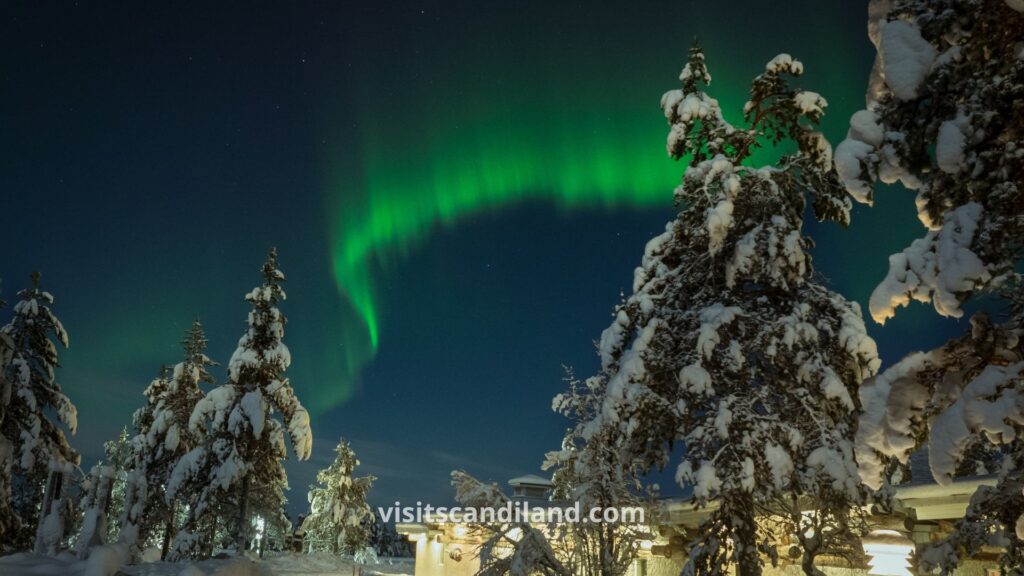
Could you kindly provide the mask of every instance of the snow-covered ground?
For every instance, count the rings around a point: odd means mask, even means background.
[[[119,567],[117,557],[112,550],[104,549],[93,553],[89,560],[79,561],[69,554],[55,557],[24,553],[0,557],[0,573],[4,576],[111,576],[118,574],[131,576],[358,576],[360,570],[364,576],[390,575],[401,576],[414,574],[414,558],[381,559],[380,564],[368,565],[357,565],[350,559],[320,554],[311,555],[282,553],[271,554],[262,559],[230,558],[178,563],[159,562],[138,564]]]

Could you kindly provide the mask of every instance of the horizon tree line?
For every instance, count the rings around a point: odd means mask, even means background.
[[[116,542],[124,545],[130,558],[139,558],[146,547],[157,547],[161,557],[173,560],[208,556],[223,545],[243,552],[252,540],[256,517],[283,542],[292,525],[284,513],[287,479],[282,463],[287,456],[286,437],[297,459],[307,459],[313,450],[309,414],[295,395],[285,374],[292,357],[283,340],[286,319],[277,306],[286,296],[282,286],[286,276],[277,268],[277,252],[272,248],[262,269],[263,283],[245,295],[251,307],[246,329],[228,365],[228,382],[218,387],[208,368],[217,365],[206,353],[207,341],[199,319],[194,321],[182,340],[183,358],[177,365],[163,366],[143,394],[147,402],[132,415],[133,435],[125,428],[116,440],[105,443],[105,457],[78,481],[79,502],[72,501],[72,483],[81,456],[68,445],[62,424],[72,435],[77,427],[77,410],[56,382],[57,344],[68,346],[68,335],[52,311],[53,296],[40,288],[40,274],[32,274],[32,287],[20,292],[13,319],[0,332],[0,409],[0,540],[5,550],[28,550],[52,554],[73,546],[82,559],[96,546]],[[326,486],[309,492],[315,531],[341,530],[345,552],[361,551],[372,540],[387,540],[386,530],[375,528],[365,498],[373,477],[351,479],[355,455],[342,439],[338,456],[349,464],[328,468],[317,477]],[[329,509],[315,503],[323,493],[339,494]]]

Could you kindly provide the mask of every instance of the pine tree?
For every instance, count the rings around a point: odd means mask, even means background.
[[[207,343],[200,321],[196,319],[182,341],[184,359],[170,370],[162,369],[160,375],[144,391],[148,403],[134,414],[133,421],[137,434],[133,440],[132,468],[126,492],[125,513],[122,517],[124,535],[120,541],[134,547],[141,547],[155,534],[162,535],[161,545],[162,557],[167,555],[170,541],[174,534],[176,519],[182,507],[179,503],[164,501],[164,488],[168,483],[174,466],[180,458],[203,443],[206,431],[204,427],[191,427],[190,420],[193,412],[204,395],[200,386],[215,382],[208,369],[216,364],[205,354]]]
[[[78,426],[76,409],[55,380],[55,369],[59,366],[56,342],[67,348],[68,336],[60,322],[52,312],[53,296],[39,288],[40,275],[32,274],[32,287],[19,292],[20,301],[14,306],[14,317],[0,331],[13,346],[11,360],[3,365],[4,388],[0,401],[0,434],[3,438],[4,463],[0,468],[11,473],[0,484],[12,490],[13,514],[5,520],[14,529],[2,540],[15,549],[25,549],[30,546],[37,525],[42,519],[39,514],[40,496],[51,468],[77,465],[80,456],[68,444],[61,423],[73,434]],[[56,501],[52,510],[47,510],[43,516],[53,515],[50,525],[59,541],[63,536],[64,502]],[[52,420],[50,414],[56,415],[58,422]]]
[[[552,470],[552,500],[579,504],[580,510],[603,509],[644,509],[649,513],[653,512],[654,491],[644,491],[636,477],[634,462],[623,459],[618,441],[610,426],[590,434],[589,423],[597,416],[604,398],[603,379],[591,378],[583,382],[577,380],[571,370],[567,370],[568,390],[553,398],[552,408],[573,423],[564,437],[561,450],[548,453],[542,469]],[[641,542],[654,538],[646,528],[623,522],[604,522],[600,523],[575,523],[559,525],[552,536],[560,542],[559,554],[563,564],[574,574],[589,576],[620,576],[626,573],[639,553]]]
[[[288,523],[282,509],[287,480],[282,461],[286,457],[285,434],[289,434],[295,456],[302,461],[310,456],[312,441],[308,414],[295,395],[284,373],[291,361],[290,352],[282,341],[286,319],[276,305],[286,297],[281,285],[286,278],[277,267],[277,251],[272,249],[262,269],[264,282],[245,296],[252,306],[246,330],[229,362],[227,383],[210,391],[197,405],[190,419],[190,430],[197,431],[209,426],[207,440],[183,456],[175,466],[167,486],[166,501],[173,502],[186,486],[194,495],[185,525],[178,533],[170,558],[198,555],[203,537],[197,530],[205,514],[231,509],[236,517],[231,523],[233,544],[240,553],[248,542],[253,513],[252,502],[260,504],[259,514],[270,522]],[[279,412],[282,422],[273,416]]]
[[[119,518],[119,530],[118,541],[126,546],[133,556],[138,554],[142,548],[151,544],[154,513],[146,514],[147,500],[150,496],[146,462],[150,458],[146,437],[154,421],[157,404],[166,392],[170,375],[167,365],[161,367],[159,374],[147,387],[144,392],[147,401],[145,406],[136,410],[132,417],[135,434],[131,441],[132,459],[126,474],[122,508]],[[153,486],[160,486],[161,478],[157,478]],[[163,509],[163,498],[157,504]],[[154,487],[154,494],[159,493],[159,489]]]
[[[973,556],[998,540],[1007,550],[999,559],[1006,574],[1019,572],[1024,565],[1024,550],[1021,520],[1024,509],[1021,468],[1024,458],[1020,438],[1024,417],[1018,404],[1020,382],[1024,372],[1019,333],[991,322],[985,314],[978,314],[971,318],[971,332],[933,351],[912,353],[864,385],[864,409],[857,449],[865,484],[877,489],[885,487],[891,457],[906,463],[911,452],[926,442],[932,475],[942,485],[950,482],[967,468],[972,476],[977,470],[977,463],[969,460],[979,456],[988,461],[989,471],[997,473],[997,485],[978,487],[963,518],[956,523],[953,534],[921,553],[920,562],[924,570],[940,569],[945,576],[952,573],[964,558]]]
[[[82,514],[82,521],[76,546],[77,555],[81,559],[88,557],[90,550],[109,542],[108,536],[109,528],[110,508],[113,486],[116,479],[115,467],[105,464],[101,461],[94,465],[81,485],[81,498],[78,504]]]
[[[374,548],[379,557],[396,558],[413,557],[414,551],[411,542],[404,536],[399,534],[392,523],[385,522],[379,513],[375,511],[372,518],[363,521],[364,528],[369,534],[369,545]]]
[[[897,182],[917,192],[916,206],[926,234],[889,259],[889,272],[870,297],[871,316],[881,324],[913,300],[932,304],[940,316],[962,317],[962,304],[975,295],[990,294],[1010,303],[1002,321],[981,313],[972,318],[970,332],[934,350],[910,354],[863,387],[864,415],[856,448],[865,482],[874,489],[884,486],[891,457],[905,463],[913,451],[927,442],[932,474],[943,485],[960,473],[999,472],[998,486],[980,488],[952,536],[922,555],[922,567],[950,573],[961,561],[988,544],[990,533],[1004,537],[1008,548],[1001,560],[1004,574],[1024,570],[1024,498],[1022,491],[1024,413],[1017,399],[1024,391],[1024,293],[1016,266],[1024,256],[1024,206],[1021,186],[1024,181],[1024,89],[1024,4],[1013,0],[896,0],[873,3],[871,37],[879,53],[866,108],[852,116],[848,138],[836,149],[836,165],[850,194],[870,204],[876,181]]]
[[[808,249],[812,242],[801,234],[806,193],[818,218],[848,223],[850,206],[832,167],[831,146],[816,128],[828,103],[819,94],[790,88],[784,76],[801,76],[803,65],[785,53],[775,57],[752,83],[751,98],[744,108],[746,128],[727,123],[717,101],[700,89],[711,82],[701,49],[695,46],[680,76],[683,88],[665,93],[661,105],[671,127],[666,148],[673,159],[691,157],[675,199],[682,209],[663,234],[649,241],[634,277],[633,294],[615,310],[614,321],[600,338],[602,407],[587,427],[587,437],[609,432],[643,469],[668,466],[677,457],[676,481],[692,488],[693,501],[699,508],[718,501],[691,543],[684,575],[720,575],[735,563],[738,576],[754,576],[762,572],[763,555],[775,560],[782,535],[772,528],[780,522],[786,535],[796,535],[795,550],[806,574],[819,574],[813,562],[818,553],[855,554],[858,523],[854,508],[865,500],[852,449],[859,407],[858,385],[879,367],[875,344],[867,335],[858,305],[814,282]],[[795,142],[795,151],[783,154],[772,166],[751,167],[751,152],[764,143]],[[682,455],[674,456],[677,443],[685,447]]]
[[[104,442],[104,448],[105,460],[112,469],[114,476],[112,483],[107,516],[108,521],[107,542],[117,541],[120,530],[119,521],[123,514],[124,502],[126,493],[127,475],[134,462],[135,453],[132,443],[132,439],[128,432],[127,428],[123,428],[115,440]]]
[[[1015,292],[1020,286],[1013,267],[1024,255],[1020,238],[1024,233],[1024,209],[1019,201],[1024,174],[1024,117],[1019,106],[1024,97],[1024,62],[1020,57],[1020,44],[1024,39],[1024,18],[1020,4],[1001,0],[894,0],[887,12],[880,3],[872,38],[878,49],[877,79],[873,80],[867,108],[851,116],[849,136],[836,149],[836,166],[849,192],[860,201],[871,203],[875,181],[900,182],[917,193],[916,206],[927,233],[902,252],[891,256],[888,275],[871,296],[870,311],[875,320],[882,323],[912,299],[932,304],[941,315],[961,317],[961,303],[974,292],[988,290]]]
[[[311,511],[302,524],[311,551],[325,551],[331,554],[355,554],[369,545],[370,533],[368,522],[375,518],[366,499],[375,479],[373,476],[352,477],[359,462],[354,452],[347,441],[340,439],[335,451],[337,455],[334,461],[329,467],[318,472],[316,485],[311,486],[308,496]]]

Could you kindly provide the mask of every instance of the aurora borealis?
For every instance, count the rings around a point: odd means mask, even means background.
[[[459,38],[429,37],[421,45],[448,44],[437,57],[421,54],[423,86],[412,82],[401,89],[418,97],[379,104],[380,88],[362,88],[360,114],[363,193],[353,198],[342,192],[332,238],[333,268],[340,292],[350,302],[359,323],[346,322],[343,328],[348,351],[346,376],[335,398],[347,397],[363,363],[369,360],[379,344],[381,307],[376,294],[376,272],[427,239],[436,225],[450,227],[477,214],[535,200],[548,202],[563,210],[665,207],[671,186],[679,179],[680,169],[661,152],[665,128],[652,102],[671,85],[672,75],[658,73],[674,69],[658,61],[637,62],[623,57],[632,45],[648,44],[651,51],[659,49],[651,38],[622,37],[622,52],[613,54],[614,83],[602,74],[601,67],[610,63],[590,59],[578,45],[526,46],[520,41],[513,48],[534,52],[525,58],[518,52],[497,53],[471,49],[500,33],[507,20],[485,18]],[[724,60],[713,67],[723,105],[739,123],[748,81],[737,62]],[[705,41],[712,50],[723,42],[710,33]],[[468,62],[450,61],[452,52],[468,55]],[[832,64],[811,78],[828,79]],[[331,183],[335,190],[347,191],[344,181]],[[485,78],[467,88],[464,78]],[[684,55],[686,44],[673,50]],[[557,38],[557,25],[547,32]],[[496,78],[486,74],[499,69]]]
[[[824,127],[833,143],[844,135],[849,114],[860,107],[873,52],[865,34],[866,2],[785,2],[555,3],[530,1],[497,5],[439,2],[275,6],[182,4],[44,6],[17,2],[0,8],[0,183],[2,187],[0,293],[9,302],[31,270],[39,268],[72,339],[58,378],[80,410],[80,431],[74,442],[89,466],[141,402],[141,391],[162,365],[178,361],[178,340],[196,315],[207,328],[212,358],[225,363],[243,329],[245,292],[254,284],[266,247],[277,244],[288,283],[286,342],[292,351],[291,383],[313,413],[314,459],[307,464],[288,463],[293,513],[304,507],[304,489],[341,434],[351,439],[366,471],[380,478],[370,500],[448,500],[447,472],[458,467],[498,481],[537,469],[545,451],[557,447],[564,423],[548,410],[566,363],[585,376],[597,367],[592,348],[641,256],[644,243],[672,216],[672,192],[683,170],[664,155],[665,126],[657,101],[674,87],[692,38],[700,35],[714,79],[712,91],[738,119],[750,80],[774,54],[786,51],[805,62],[804,87],[824,94],[830,104]],[[875,209],[857,208],[850,230],[809,224],[817,244],[815,265],[836,289],[863,302],[885,271],[886,256],[920,234],[911,195],[896,190],[879,194]],[[887,360],[916,343],[934,343],[951,324],[917,308],[882,327],[869,326]]]

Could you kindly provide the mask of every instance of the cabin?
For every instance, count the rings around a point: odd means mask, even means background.
[[[532,474],[509,479],[508,483],[512,490],[512,500],[540,501],[548,501],[552,485],[551,480]]]

